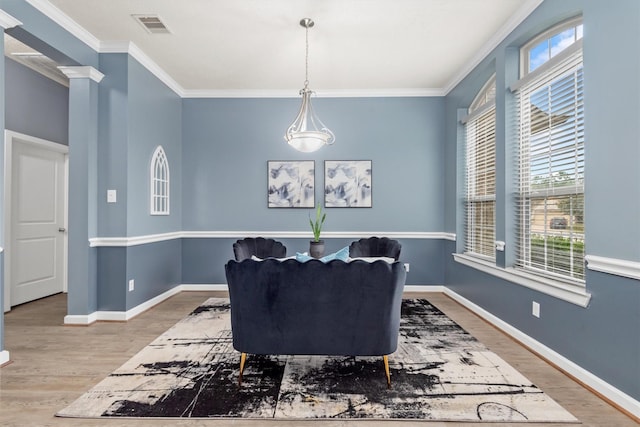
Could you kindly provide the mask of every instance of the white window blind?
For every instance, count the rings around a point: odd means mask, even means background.
[[[465,212],[465,252],[495,259],[495,186],[496,180],[495,169],[495,102],[490,102],[480,113],[466,122],[466,189]]]
[[[518,186],[519,190],[517,212],[519,235],[517,251],[517,267],[536,273],[580,281],[584,279],[584,163],[585,150],[584,127],[582,49],[573,49],[552,59],[541,73],[531,76],[516,90],[519,119],[519,167]]]
[[[169,196],[170,182],[169,167],[167,158],[162,146],[158,146],[154,152],[150,167],[150,215],[169,215],[170,211],[170,201]]]

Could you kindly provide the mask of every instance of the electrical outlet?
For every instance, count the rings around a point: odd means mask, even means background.
[[[404,265],[406,272],[409,272],[410,268],[410,264],[408,263],[404,263]]]
[[[129,292],[134,291],[135,286],[135,282],[134,279],[130,279],[128,283],[128,288]]]
[[[540,318],[540,304],[534,301],[532,303],[532,315],[536,317],[536,318]]]
[[[117,194],[116,190],[112,189],[108,190],[107,191],[107,203],[116,203],[117,201]]]

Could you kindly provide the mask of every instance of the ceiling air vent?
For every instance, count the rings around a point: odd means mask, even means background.
[[[152,34],[167,34],[171,32],[169,30],[166,26],[162,21],[160,17],[156,15],[131,15],[137,21],[144,27],[146,31]]]

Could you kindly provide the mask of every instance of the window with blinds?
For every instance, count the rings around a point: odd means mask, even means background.
[[[170,187],[169,172],[169,167],[167,158],[162,146],[158,146],[153,153],[150,169],[150,215],[169,215],[170,211],[169,209],[170,205],[169,192]]]
[[[519,232],[516,267],[532,272],[567,279],[584,281],[584,182],[585,160],[582,45],[582,40],[578,40],[517,83],[515,90],[519,112],[518,193],[517,218]]]
[[[465,252],[489,258],[495,260],[495,186],[496,182],[495,153],[495,131],[496,123],[495,100],[495,75],[489,81],[475,99],[470,110],[470,114],[465,121],[466,139],[466,185],[465,208]]]

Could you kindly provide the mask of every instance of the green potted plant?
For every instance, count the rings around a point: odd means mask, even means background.
[[[310,224],[313,234],[314,239],[310,243],[310,256],[317,258],[321,258],[324,254],[324,241],[320,240],[320,236],[323,224],[326,218],[326,213],[322,212],[321,204],[319,203],[317,204],[315,221],[311,219],[310,213],[309,216],[309,220]]]

